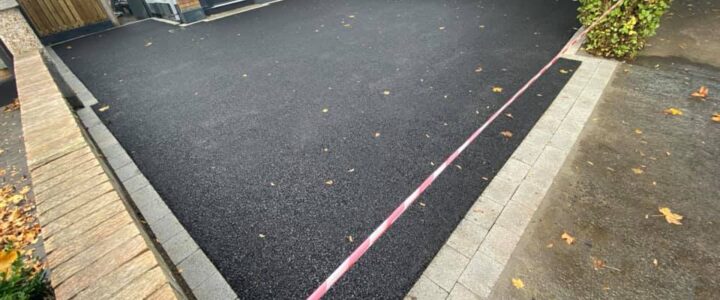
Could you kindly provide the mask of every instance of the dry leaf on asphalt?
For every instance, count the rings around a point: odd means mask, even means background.
[[[666,207],[661,207],[660,206],[659,211],[665,218],[668,223],[677,225],[681,225],[683,224],[679,221],[683,219],[683,216],[672,212],[670,208]]]
[[[383,95],[390,95],[390,91],[388,90],[384,90],[383,93]]]
[[[644,172],[644,170],[640,168],[632,168],[630,169],[634,172],[633,173],[637,175],[645,173]]]
[[[505,113],[504,115],[509,118],[512,119],[514,118],[512,114],[510,113]]]
[[[594,257],[590,257],[592,258],[593,266],[594,269],[597,270],[604,268],[606,266],[604,261],[600,259]]]
[[[106,104],[106,105],[101,106],[98,110],[100,112],[104,112],[108,110],[109,110],[110,106]]]
[[[709,90],[707,87],[703,86],[702,86],[696,91],[695,91],[692,93],[691,94],[692,97],[701,98],[703,101],[708,95]]]
[[[511,131],[505,130],[506,131],[501,131],[500,134],[507,139],[512,138],[513,134]]]
[[[376,138],[379,137],[381,135],[380,132],[376,132],[372,135]]]
[[[682,115],[683,113],[680,109],[676,108],[668,108],[663,111],[663,112],[668,115],[676,116],[678,115]]]
[[[483,68],[479,66],[475,69],[476,74],[477,73],[479,73],[483,71]]]
[[[712,121],[720,123],[720,112],[716,113],[714,113],[711,118]]]
[[[492,92],[497,93],[501,93],[503,90],[503,88],[498,86],[493,86],[492,88]]]
[[[517,278],[511,278],[512,284],[515,288],[520,289],[524,288],[524,283],[521,279]]]
[[[559,72],[563,74],[568,74],[569,72],[568,71],[564,69],[560,69]]]
[[[145,47],[148,47],[152,45],[152,42],[147,42],[145,45]]]
[[[575,241],[575,238],[566,232],[565,232],[561,235],[561,239],[563,239],[568,245],[572,245]]]
[[[323,113],[327,113],[329,110],[328,108],[323,108],[322,111]]]
[[[634,133],[635,132],[637,134],[641,134],[644,132],[640,129],[635,129]]]
[[[332,180],[326,180],[324,183],[327,185],[333,185],[334,183],[334,181]]]
[[[352,235],[348,235],[347,238],[347,239],[351,244],[354,240],[353,238]]]

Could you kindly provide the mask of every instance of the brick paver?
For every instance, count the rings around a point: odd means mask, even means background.
[[[40,53],[31,53],[15,59],[15,69],[29,171],[32,177],[40,223],[42,224],[51,282],[57,299],[177,299],[182,293],[176,293],[176,283],[164,270],[157,255],[153,251],[126,206],[89,143],[50,74]]]

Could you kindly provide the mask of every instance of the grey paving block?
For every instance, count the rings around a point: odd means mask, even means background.
[[[122,182],[127,192],[132,195],[137,191],[149,185],[149,181],[141,174],[132,177],[127,180]]]
[[[130,163],[120,168],[115,170],[115,172],[117,176],[120,181],[124,181],[136,175],[141,174],[140,170],[137,167],[134,163]]]
[[[549,143],[554,147],[560,149],[564,151],[569,152],[573,146],[582,129],[582,125],[578,124],[574,122],[567,122],[567,121],[562,124]]]
[[[479,247],[477,252],[487,256],[504,265],[510,257],[516,245],[520,238],[520,235],[505,228],[496,223],[487,235]],[[501,214],[500,218],[502,218]]]
[[[405,298],[407,300],[439,300],[446,299],[449,293],[443,289],[425,276],[421,276],[409,292]]]
[[[165,203],[158,197],[151,197],[146,201],[144,207],[138,207],[145,220],[149,223],[154,222],[168,215],[172,215],[172,213]]]
[[[517,201],[511,199],[503,210],[501,215],[497,218],[496,224],[511,231],[519,236],[522,235],[530,221],[535,211],[535,208],[526,206]]]
[[[483,298],[487,298],[491,292],[494,285],[502,272],[504,265],[496,261],[483,253],[479,253],[473,257],[458,281],[462,285],[476,295]]]
[[[424,275],[444,289],[448,291],[451,290],[469,262],[469,259],[449,246],[445,245],[440,250],[426,269]]]
[[[130,196],[137,207],[141,209],[150,206],[153,202],[158,201],[162,201],[161,198],[152,185],[148,184],[132,192],[129,192]],[[139,180],[145,176],[138,176]]]
[[[544,198],[547,191],[550,187],[541,187],[529,182],[523,182],[516,192],[511,200],[521,204],[527,207],[532,207],[537,208]],[[551,180],[554,176],[548,176]]]
[[[161,243],[161,244],[166,242],[180,232],[185,230],[184,228],[173,214],[169,214],[153,222],[148,223],[154,234],[157,241]]]
[[[132,162],[132,159],[125,153],[108,159],[108,162],[113,169],[118,169]]]
[[[495,202],[485,198],[480,197],[473,205],[468,212],[464,218],[468,220],[480,225],[481,226],[488,229],[492,227],[503,208],[503,206]]]
[[[113,144],[101,148],[104,156],[109,160],[110,159],[117,157],[124,154],[127,155],[127,154],[124,148],[119,144]]]
[[[186,231],[183,230],[172,237],[167,242],[162,244],[163,247],[170,258],[175,265],[178,265],[193,253],[200,249],[198,246]]]
[[[207,279],[215,277],[217,280],[218,272],[216,268],[202,251],[198,249],[190,255],[177,266],[182,276],[190,288],[194,289],[201,286]]]
[[[501,177],[508,180],[508,181],[517,185],[518,183],[522,181],[530,168],[530,165],[518,160],[511,157],[505,163],[497,175],[493,180],[498,179],[496,178]]]
[[[237,296],[230,286],[227,283],[220,273],[216,272],[208,278],[199,286],[193,289],[192,291],[195,297],[199,300],[228,300],[237,299]]]
[[[553,135],[544,131],[537,131],[533,130],[530,134],[528,134],[519,147],[514,152],[511,157],[518,160],[530,165],[534,164],[537,159],[542,152],[542,151],[549,142]]]
[[[92,109],[91,109],[87,107],[76,110],[76,112],[78,116],[81,120],[84,126],[88,128],[93,127],[99,124],[102,124],[101,120],[99,119]]]
[[[499,204],[504,205],[510,198],[514,192],[517,187],[517,184],[509,180],[502,177],[495,177],[491,182],[486,188],[482,194],[482,197],[494,201]]]
[[[458,225],[454,231],[448,239],[447,244],[448,245],[467,257],[472,257],[472,256],[478,248],[480,244],[485,237],[488,231],[488,229],[474,222],[464,219]]]
[[[449,296],[448,296],[447,300],[482,300],[483,298],[476,294],[459,283],[457,283],[450,292]]]

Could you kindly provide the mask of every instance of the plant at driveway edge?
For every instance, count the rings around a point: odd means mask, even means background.
[[[633,59],[645,45],[646,39],[654,34],[660,23],[660,18],[668,9],[672,0],[626,0],[620,6],[608,14],[607,18],[588,33],[584,48],[588,52],[595,55],[625,59]],[[616,2],[608,0],[580,0],[581,5],[578,9],[580,22],[586,27],[594,21]]]

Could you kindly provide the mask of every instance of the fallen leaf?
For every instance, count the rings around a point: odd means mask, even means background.
[[[353,237],[350,235],[349,236],[348,234],[347,239],[351,244],[354,240]]]
[[[439,30],[443,30],[446,28],[444,27],[439,27]]]
[[[641,134],[644,132],[640,129],[635,129],[634,133],[635,132],[637,134]]]
[[[419,205],[422,207],[426,207],[426,204],[423,202],[419,202]]]
[[[566,232],[565,232],[561,235],[561,239],[563,239],[568,245],[572,245],[575,241],[575,238],[571,236],[571,235]]]
[[[323,108],[322,111],[323,113],[327,113],[329,110],[328,108]]]
[[[152,42],[147,42],[145,45],[145,47],[148,47],[152,45]]]
[[[390,91],[388,90],[384,90],[383,93],[383,95],[390,95]]]
[[[102,106],[97,110],[100,112],[104,112],[108,110],[109,110],[110,106],[106,104]]]
[[[18,251],[14,250],[10,250],[12,251],[2,251],[0,254],[0,273],[3,273],[8,274],[8,272],[14,261],[17,259],[18,255]]]
[[[352,18],[351,19],[355,18],[355,15],[349,15],[348,18]]]
[[[660,206],[659,211],[665,218],[668,223],[677,225],[681,225],[683,224],[679,221],[683,219],[683,216],[672,212],[670,208],[665,207],[661,207]]]
[[[350,169],[346,172],[351,173],[355,171],[355,169],[353,168],[351,169]]]
[[[600,259],[594,257],[590,257],[592,258],[593,266],[593,268],[596,270],[602,269],[606,266],[604,261]]]
[[[524,288],[524,283],[521,279],[517,278],[511,278],[512,284],[515,288],[520,289]]]
[[[20,194],[25,195],[29,192],[31,188],[29,187],[31,186],[26,186],[22,188],[19,192]]]
[[[505,113],[504,115],[509,118],[512,119],[514,118],[512,114],[510,113]]]
[[[326,180],[324,183],[327,185],[333,185],[334,183],[334,181],[332,180]]]
[[[381,135],[380,132],[376,132],[372,135],[376,138],[379,137]]]
[[[657,259],[653,259],[653,263],[657,268],[658,264],[658,260]]]
[[[493,86],[492,88],[492,92],[497,93],[501,93],[503,90],[503,88],[498,86]]]
[[[454,165],[460,170],[462,170],[462,166],[460,165],[456,165],[458,164]]]
[[[553,248],[554,246],[554,244],[552,243],[550,243],[546,245],[546,248]]]
[[[69,45],[65,47],[67,48],[66,49],[70,50],[70,49],[74,48],[70,45]]]
[[[19,194],[16,194],[4,200],[6,201],[13,204],[17,204],[21,201],[24,200],[24,196]]]
[[[631,169],[633,172],[634,173],[637,175],[645,173],[644,172],[644,170],[640,168],[631,168]]]
[[[508,138],[506,139],[512,138],[513,134],[511,131],[505,130],[506,131],[501,131],[500,133],[503,137]]]
[[[680,109],[674,108],[668,108],[663,111],[663,112],[668,115],[676,116],[678,115],[682,115],[683,113]]]
[[[720,123],[720,112],[716,113],[714,113],[711,118],[712,121]]]
[[[709,90],[707,87],[703,86],[701,86],[698,90],[692,93],[691,94],[692,97],[702,98],[703,99],[707,97],[708,95]]]
[[[559,72],[563,74],[568,74],[569,72],[568,71],[564,69],[560,69]]]
[[[475,69],[476,74],[477,73],[479,73],[483,71],[483,68],[479,66]]]
[[[260,234],[258,235],[259,237],[264,239],[266,236],[264,234]]]

